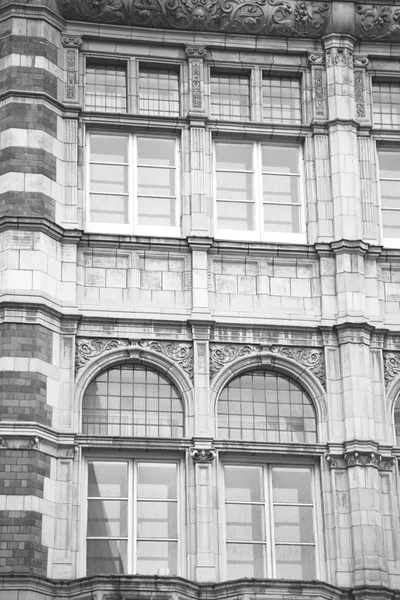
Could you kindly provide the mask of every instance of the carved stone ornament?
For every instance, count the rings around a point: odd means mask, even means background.
[[[292,359],[306,367],[320,380],[321,384],[325,387],[326,379],[324,355],[323,350],[312,348],[303,348],[283,346],[271,346],[270,351]]]
[[[392,382],[400,373],[400,352],[384,352],[384,374],[385,386],[387,389]]]
[[[142,340],[138,343],[134,341],[123,339],[86,338],[82,339],[77,338],[76,347],[76,357],[75,364],[76,372],[88,363],[88,362],[106,352],[120,348],[124,349],[133,348],[139,348],[148,349],[154,352],[163,354],[178,364],[188,375],[192,380],[193,376],[193,348],[191,343],[181,342]]]
[[[191,83],[192,93],[192,104],[193,108],[202,108],[201,81],[201,60],[194,60],[191,65],[192,75]]]
[[[67,50],[67,60],[66,83],[66,93],[67,99],[71,100],[75,99],[76,94],[77,72],[77,53],[73,50]]]
[[[179,342],[181,343],[169,342],[163,342],[143,340],[139,342],[139,347],[148,349],[158,353],[164,354],[164,355],[178,363],[182,369],[186,372],[191,379],[193,378],[193,347],[191,343]]]
[[[366,5],[364,4],[356,6],[356,30],[359,37],[371,40],[396,40],[400,38],[400,9],[397,2],[393,5],[386,5],[382,4]]]
[[[69,19],[132,26],[175,29],[182,30],[198,30],[214,32],[261,35],[278,35],[304,37],[318,37],[324,34],[328,24],[331,12],[331,2],[299,0],[93,0],[56,0],[64,18]]]
[[[79,48],[82,44],[82,38],[78,36],[73,36],[63,35],[62,38],[62,43],[64,47],[79,49]]]
[[[360,451],[352,451],[338,455],[327,454],[326,457],[330,470],[335,468],[344,469],[355,467],[357,466],[362,467],[373,467],[378,469],[381,471],[391,471],[395,463],[395,459],[391,457],[384,457],[376,452]]]
[[[314,69],[313,72],[313,81],[314,85],[313,87],[314,91],[315,113],[317,115],[324,115],[325,113],[324,101],[323,86],[323,69]]]
[[[355,101],[356,105],[356,113],[358,117],[365,117],[364,89],[364,73],[361,71],[355,71],[354,74]]]
[[[352,51],[347,48],[329,48],[326,53],[326,64],[328,67],[337,66],[344,66],[353,67],[353,55]]]
[[[204,46],[196,46],[186,45],[185,51],[188,58],[200,58],[204,59],[206,56],[206,47]]]
[[[190,450],[191,456],[194,462],[203,463],[209,463],[213,462],[216,456],[216,451],[211,448],[207,449],[191,448]]]
[[[324,65],[325,63],[325,55],[321,53],[322,54],[315,54],[313,53],[308,55],[308,59],[311,65]]]
[[[261,346],[255,345],[214,344],[210,344],[210,377],[212,378],[221,370],[223,366],[231,362],[237,358],[256,353],[261,351]]]

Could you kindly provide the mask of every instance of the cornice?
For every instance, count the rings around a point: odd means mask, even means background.
[[[65,19],[109,25],[117,25],[183,31],[198,31],[215,33],[306,38],[319,38],[330,34],[351,36],[358,41],[385,42],[400,41],[400,9],[397,5],[357,3],[353,1],[344,2],[339,0],[322,1],[286,0],[222,0],[171,0],[167,2],[160,0],[72,0],[57,0],[58,9]]]

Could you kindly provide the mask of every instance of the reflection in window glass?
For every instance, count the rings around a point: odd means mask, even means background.
[[[126,112],[127,102],[126,69],[125,65],[120,66],[116,65],[94,64],[88,63],[86,69],[85,107],[89,110],[111,112]]]
[[[314,579],[316,575],[316,567],[314,521],[314,508],[312,488],[311,472],[310,468],[293,468],[266,466],[248,466],[226,465],[224,469],[225,479],[225,504],[227,559],[227,579],[235,579],[239,577],[274,577],[292,579]],[[269,572],[266,559],[268,545],[272,548],[273,571]],[[267,525],[271,516],[271,528]]]
[[[162,374],[140,365],[127,364],[112,368],[99,375],[88,387],[84,396],[82,410],[82,430],[84,434],[91,435],[149,437],[183,437],[183,409],[177,390]]]
[[[220,438],[235,440],[311,443],[316,442],[316,423],[314,409],[309,399],[299,386],[289,379],[271,372],[260,370],[250,372],[233,379],[222,391],[218,404],[218,432]]]
[[[223,74],[219,74],[215,73],[211,75],[211,113],[213,117],[221,119],[242,120],[248,120],[250,117],[249,75]]]
[[[400,170],[399,153],[395,151],[383,150],[378,151],[379,160],[380,182],[380,189],[382,216],[382,229],[384,238],[400,238]]]
[[[399,398],[398,398],[395,405],[394,414],[395,427],[396,439],[396,445],[400,447],[400,403]]]
[[[139,109],[141,113],[163,116],[179,116],[179,75],[177,71],[166,68],[147,68],[140,65],[139,74]]]
[[[386,83],[374,82],[372,87],[373,95],[373,108],[374,124],[383,127],[391,127],[400,125],[400,84],[396,83]]]
[[[292,78],[263,77],[263,118],[265,121],[282,123],[301,123],[300,81]]]

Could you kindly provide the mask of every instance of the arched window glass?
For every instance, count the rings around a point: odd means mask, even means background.
[[[219,437],[234,440],[311,443],[316,442],[316,422],[314,409],[308,397],[298,385],[286,377],[268,371],[258,370],[238,376],[229,383],[222,392],[218,404],[218,427]]]
[[[182,404],[176,389],[169,380],[158,372],[142,365],[127,364],[114,367],[102,373],[92,381],[85,392],[82,409],[83,433],[90,435],[152,437],[183,437],[183,413]]]
[[[396,402],[394,410],[395,431],[396,435],[396,445],[400,447],[400,395],[399,395]]]

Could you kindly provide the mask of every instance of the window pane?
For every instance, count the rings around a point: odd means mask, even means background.
[[[128,196],[124,196],[95,194],[90,194],[90,221],[94,222],[103,223],[124,224],[128,223]]]
[[[137,524],[138,530],[137,534],[139,538],[177,539],[177,502],[159,502],[139,501],[137,505]]]
[[[373,82],[373,102],[374,124],[388,127],[397,126],[400,124],[400,85],[397,83],[385,83]]]
[[[229,543],[227,546],[227,579],[236,579],[245,577],[252,578],[266,578],[266,569],[265,548],[264,544],[241,544]]]
[[[253,148],[252,144],[238,144],[216,143],[216,159],[217,169],[237,171],[251,171],[253,168]]]
[[[255,204],[248,202],[217,202],[217,221],[219,229],[246,230],[255,230]]]
[[[176,191],[175,188],[175,169],[161,169],[154,167],[138,167],[138,193],[141,195],[168,196],[175,196]]]
[[[285,503],[312,503],[311,490],[311,473],[309,469],[274,468],[272,472],[273,488],[273,496],[274,502]]]
[[[86,70],[86,97],[85,104],[87,109],[114,112],[126,112],[126,69],[125,65],[120,65],[88,64]]]
[[[150,114],[162,116],[179,116],[179,75],[177,71],[170,69],[148,68],[140,65],[139,78],[139,106],[140,112]]]
[[[218,172],[217,173],[217,199],[238,200],[253,200],[253,175],[249,173]]]
[[[137,545],[137,574],[157,574],[161,570],[167,570],[168,575],[176,575],[178,571],[177,558],[177,542],[164,542],[140,541]]]
[[[302,229],[301,222],[301,211],[300,206],[293,206],[268,204],[264,204],[264,231],[270,232],[301,233]]]
[[[380,186],[381,188],[381,203],[382,207],[387,208],[395,208],[400,209],[400,180],[394,181],[381,180]],[[398,174],[400,177],[400,170]]]
[[[226,504],[226,536],[228,540],[253,541],[263,541],[265,537],[264,506],[260,505]]]
[[[262,161],[263,171],[269,172],[286,173],[298,173],[299,169],[299,156],[298,158],[299,151],[298,147],[280,147],[273,145],[262,145]]]
[[[175,147],[176,143],[175,140],[160,139],[145,137],[138,137],[138,164],[168,166],[175,166]]]
[[[383,234],[384,237],[390,237],[395,238],[400,237],[400,210],[382,210]]]
[[[263,502],[263,498],[262,471],[260,467],[249,467],[227,466],[225,468],[225,478],[226,500],[229,501],[256,502]]]
[[[87,575],[90,576],[98,574],[114,574],[118,575],[127,573],[127,542],[115,540],[87,540]]]
[[[303,543],[314,542],[313,527],[313,511],[312,507],[300,506],[274,506],[275,542],[298,542]]]
[[[87,537],[127,537],[127,501],[114,501],[88,500],[88,516]]]
[[[275,548],[276,562],[276,578],[297,579],[316,579],[315,550],[314,546],[294,546],[278,545]]]
[[[138,197],[138,221],[139,225],[170,226],[176,226],[176,198],[170,198]]]
[[[145,499],[176,499],[177,495],[177,465],[165,463],[139,463],[137,468],[138,470],[138,498]]]
[[[110,135],[90,134],[90,154],[92,162],[117,163],[127,163],[128,159],[128,136],[116,136]]]
[[[127,467],[127,463],[123,462],[89,462],[88,467],[88,497],[123,498],[127,496],[127,480],[128,474]]]
[[[300,83],[299,80],[288,78],[275,78],[263,77],[263,116],[264,120],[285,123],[301,123]]]
[[[246,75],[222,74],[211,74],[211,112],[213,117],[224,119],[249,119],[250,111],[249,77]]]
[[[299,176],[271,175],[263,175],[263,194],[264,202],[295,203],[299,202]]]
[[[92,164],[90,170],[90,187],[92,192],[101,192],[104,194],[108,193],[119,194],[128,192],[128,172],[127,167],[118,165],[96,164]]]

